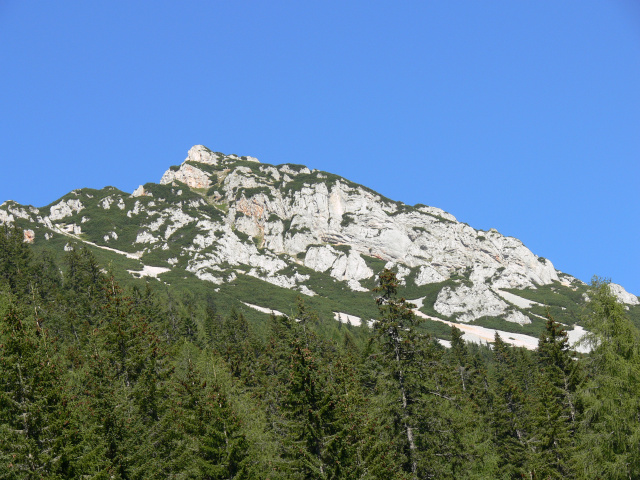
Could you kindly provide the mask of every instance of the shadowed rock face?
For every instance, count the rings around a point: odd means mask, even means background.
[[[254,158],[226,155],[196,144],[183,163],[166,171],[158,185],[146,184],[129,196],[110,187],[96,193],[75,191],[49,207],[29,210],[12,202],[6,202],[0,208],[0,223],[10,223],[19,217],[48,230],[67,235],[87,234],[95,243],[113,246],[143,259],[152,252],[176,268],[184,268],[204,280],[220,284],[240,273],[245,273],[284,287],[296,289],[307,295],[315,294],[308,275],[296,271],[301,265],[343,281],[352,290],[367,290],[361,283],[376,276],[371,261],[377,259],[396,269],[403,282],[421,286],[457,279],[440,290],[433,308],[444,316],[455,315],[459,321],[470,321],[483,316],[498,316],[521,324],[531,321],[497,293],[497,289],[534,287],[560,281],[552,262],[535,255],[516,238],[503,236],[495,230],[479,231],[456,220],[454,216],[435,207],[406,205],[389,200],[366,188],[339,177],[298,165],[266,165]],[[615,286],[614,292],[621,300],[631,304],[638,303],[638,298]],[[110,222],[94,222],[98,214],[110,216]],[[564,282],[578,281],[564,274]]]

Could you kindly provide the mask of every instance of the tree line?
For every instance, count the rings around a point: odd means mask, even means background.
[[[380,313],[372,328],[343,328],[340,338],[325,334],[322,325],[335,320],[319,318],[299,297],[292,316],[271,316],[262,334],[237,310],[218,312],[215,295],[202,299],[155,292],[150,286],[124,289],[99,265],[89,250],[80,247],[67,252],[59,265],[51,254],[35,254],[18,228],[4,227],[0,229],[0,478],[42,478],[361,479],[461,479],[640,478],[640,335],[604,281],[594,280],[585,321],[591,353],[580,355],[571,351],[564,327],[549,317],[536,351],[511,347],[497,335],[491,347],[465,343],[459,330],[453,329],[450,349],[419,329],[420,320],[401,294],[401,286],[392,270],[381,272],[374,297]]]

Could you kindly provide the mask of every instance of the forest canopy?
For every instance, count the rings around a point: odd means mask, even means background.
[[[594,279],[584,317],[590,354],[572,352],[565,329],[549,315],[535,352],[510,346],[497,335],[492,346],[465,343],[459,330],[451,330],[451,348],[445,348],[423,330],[393,271],[382,271],[374,294],[379,314],[372,328],[343,325],[311,310],[300,297],[288,316],[271,316],[266,325],[255,325],[236,309],[220,310],[214,290],[202,298],[142,283],[123,288],[87,248],[71,248],[61,260],[46,252],[35,253],[18,228],[0,227],[0,478],[394,479],[451,478],[459,479],[640,478],[640,333],[603,280]]]

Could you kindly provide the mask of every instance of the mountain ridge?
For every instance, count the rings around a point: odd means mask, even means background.
[[[0,206],[0,223],[17,223],[27,231],[31,242],[47,241],[57,235],[124,253],[128,258],[141,261],[141,271],[154,266],[157,278],[184,270],[215,287],[233,282],[240,276],[252,277],[309,296],[324,295],[319,286],[332,282],[331,290],[344,291],[344,297],[369,292],[381,268],[393,268],[413,296],[427,298],[421,311],[437,319],[462,323],[501,320],[524,326],[539,321],[543,314],[537,304],[526,307],[509,295],[535,295],[536,290],[561,292],[566,297],[583,291],[584,283],[568,274],[557,271],[550,260],[535,255],[517,238],[503,236],[494,229],[483,231],[457,221],[454,216],[440,209],[420,204],[410,206],[387,198],[337,175],[294,164],[273,165],[260,163],[256,158],[222,154],[198,144],[190,149],[183,163],[168,168],[158,183],[146,183],[129,195],[113,187],[74,190],[42,209],[7,201]],[[628,307],[638,306],[638,298],[613,283],[612,290]],[[577,323],[575,315],[567,323]]]

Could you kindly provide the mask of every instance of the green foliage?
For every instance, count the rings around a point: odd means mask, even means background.
[[[570,325],[580,322],[583,311],[584,300],[583,295],[586,291],[586,287],[579,286],[573,287],[568,287],[556,282],[549,285],[540,285],[533,289],[504,289],[506,291],[541,304],[532,306],[528,310],[535,314],[544,317],[549,313],[557,320]]]
[[[0,285],[6,285],[12,293],[25,289],[27,284],[30,273],[31,252],[23,241],[23,231],[16,227],[11,227],[4,225],[0,227]]]
[[[539,337],[545,330],[545,321],[536,317],[531,316],[531,323],[522,325],[512,322],[507,321],[499,317],[483,316],[468,323],[498,330],[506,332],[523,334],[535,337]]]
[[[273,195],[271,189],[268,185],[262,185],[252,188],[242,188],[237,190],[236,195],[236,199],[239,199],[242,194],[246,199],[250,199],[258,195],[264,195],[269,199],[273,198]]]
[[[351,251],[351,246],[349,245],[336,244],[332,244],[332,247],[336,250],[348,255]]]
[[[341,224],[340,222],[341,227],[345,228],[354,223],[355,219],[354,219],[353,215],[349,214],[350,213],[346,213],[342,215]]]
[[[225,395],[217,385],[209,383],[203,380],[190,360],[186,373],[175,378],[175,382],[171,410],[169,414],[173,424],[171,428],[179,433],[173,439],[167,475],[179,475],[188,478],[201,478],[222,479],[242,477],[243,460],[246,456],[247,445],[245,437],[240,431],[240,424]]]
[[[214,184],[213,186],[209,188],[206,192],[206,196],[214,196],[218,190],[218,186]]]
[[[241,231],[236,229],[237,230],[234,230],[235,235],[244,243],[246,243],[250,242],[251,237],[247,234]]]
[[[491,394],[491,406],[492,426],[495,448],[499,455],[498,466],[504,472],[505,478],[514,478],[531,474],[531,452],[527,445],[530,440],[530,433],[528,429],[530,418],[528,385],[522,381],[522,374],[528,370],[528,360],[523,350],[518,351],[505,344],[496,331],[495,339],[493,346],[495,365],[493,387]]]
[[[375,276],[379,275],[383,270],[387,262],[383,259],[366,255],[361,255],[368,267],[373,271]],[[372,283],[371,288],[375,287]]]
[[[64,387],[63,372],[58,363],[57,353],[53,341],[41,327],[41,319],[28,314],[9,298],[8,311],[0,321],[0,477],[5,478],[65,478],[74,472],[70,463],[78,441],[74,427],[68,421],[70,414]]]
[[[545,331],[540,337],[537,353],[537,362],[539,369],[536,388],[537,392],[537,407],[534,413],[534,428],[538,434],[533,442],[536,448],[535,467],[537,474],[545,478],[574,478],[576,474],[572,457],[575,453],[575,435],[577,427],[576,392],[582,380],[581,373],[578,364],[572,357],[566,331],[549,316],[546,325]]]
[[[580,355],[570,351],[564,327],[548,317],[535,352],[510,347],[497,335],[492,348],[464,343],[461,332],[441,322],[418,319],[404,295],[427,298],[423,310],[429,312],[436,293],[445,284],[456,285],[461,279],[433,286],[401,285],[393,272],[382,270],[375,293],[353,292],[342,283],[296,264],[281,273],[308,275],[316,296],[306,297],[241,273],[233,282],[213,286],[178,268],[148,282],[127,277],[125,286],[103,268],[110,261],[115,273],[140,262],[95,247],[75,248],[59,256],[23,243],[20,229],[1,229],[0,240],[0,478],[162,478],[281,479],[314,478],[408,479],[419,478],[638,478],[640,432],[640,333],[603,281],[594,281],[584,325],[591,333],[587,340],[592,352]],[[555,285],[522,294],[548,296],[558,309],[587,290],[569,291]],[[344,325],[333,320],[333,312],[348,312],[366,319],[374,317],[373,328]],[[247,307],[243,302],[279,309],[289,315],[273,317]],[[451,349],[442,348],[428,332],[451,339]],[[65,246],[70,239],[56,235],[46,245]],[[188,228],[175,233],[177,239],[194,235]]]
[[[626,316],[624,308],[610,291],[608,282],[594,277],[589,295],[588,314],[585,320],[585,327],[591,332],[586,339],[593,350],[586,363],[587,380],[579,392],[583,410],[578,449],[578,457],[581,474],[592,479],[597,477],[615,479],[640,477],[640,416],[640,395],[640,334]]]

